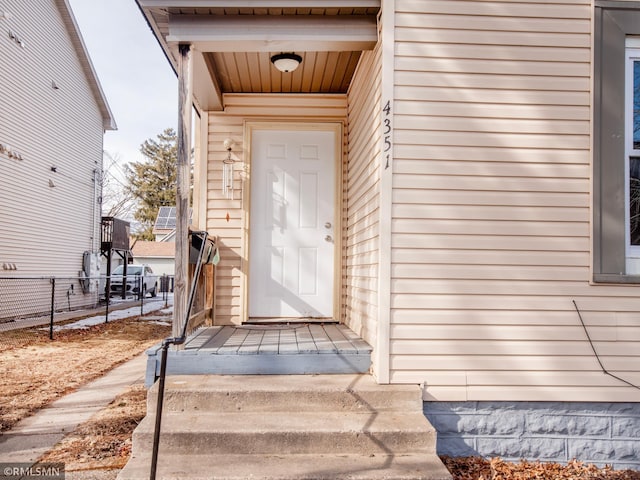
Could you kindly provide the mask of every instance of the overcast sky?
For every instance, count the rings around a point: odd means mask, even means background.
[[[138,148],[147,138],[153,138],[167,127],[177,128],[177,78],[136,4],[135,0],[69,0],[93,64],[118,127],[118,131],[106,131],[103,148],[113,157],[119,157],[121,163],[143,160]]]

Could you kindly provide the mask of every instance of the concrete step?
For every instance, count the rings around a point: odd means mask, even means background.
[[[206,412],[289,412],[293,406],[296,411],[330,411],[334,412],[347,411],[371,412],[390,411],[422,411],[422,402],[420,389],[414,385],[377,385],[371,375],[304,375],[300,376],[258,375],[226,376],[217,375],[187,376],[171,376],[166,379],[163,411],[168,412],[187,412],[191,411]],[[149,390],[147,410],[150,414],[155,412],[157,400],[157,383]]]
[[[241,480],[348,480],[450,480],[451,476],[438,457],[434,454],[376,455],[327,455],[323,454],[305,455],[280,454],[274,455],[190,455],[160,454],[156,479]],[[150,455],[134,456],[118,476],[118,480],[145,480],[149,479]]]
[[[284,452],[291,454],[309,454],[313,453],[334,454],[362,454],[435,453],[436,432],[421,412],[369,412],[365,413],[347,412],[293,412],[281,412],[268,414],[251,412],[229,413],[170,414],[163,416],[161,444],[166,451],[183,454],[197,453],[206,454],[278,454]],[[147,416],[133,433],[133,444],[134,454],[151,450],[154,426],[153,417]]]
[[[171,376],[167,378],[159,455],[158,478],[263,479],[295,480],[314,479],[451,479],[435,452],[436,433],[423,414],[420,388],[416,385],[377,385],[370,375],[308,375]],[[148,477],[155,419],[157,385],[149,393],[149,414],[133,433],[133,457],[119,476],[122,480]]]

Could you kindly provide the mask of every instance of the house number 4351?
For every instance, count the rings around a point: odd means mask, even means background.
[[[389,168],[390,164],[392,146],[391,139],[392,123],[391,108],[391,103],[388,99],[383,108],[383,133],[384,141],[383,154],[385,158],[385,170]]]

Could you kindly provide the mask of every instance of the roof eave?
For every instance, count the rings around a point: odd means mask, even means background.
[[[87,76],[88,82],[93,92],[99,107],[103,120],[103,130],[117,130],[117,126],[114,118],[99,80],[90,58],[89,54],[70,6],[67,0],[55,0],[68,31],[73,45],[78,55],[81,65]]]
[[[136,4],[140,11],[148,26],[162,50],[167,60],[171,66],[175,74],[177,75],[177,65],[171,54],[170,48],[169,47],[158,28],[149,10],[142,7],[139,0],[135,0]]]

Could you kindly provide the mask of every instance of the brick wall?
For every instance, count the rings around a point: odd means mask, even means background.
[[[566,462],[574,458],[601,466],[609,464],[618,469],[630,468],[640,471],[640,403],[542,402],[424,402],[424,413],[438,432],[437,452],[442,455],[459,456],[478,455],[516,461],[521,459]]]

